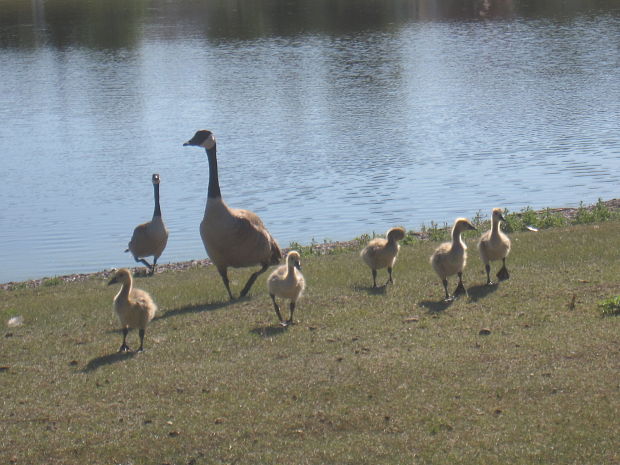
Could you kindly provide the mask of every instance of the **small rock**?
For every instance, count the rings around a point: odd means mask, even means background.
[[[479,331],[479,335],[489,335],[491,334],[491,330],[488,328],[483,328]]]
[[[22,316],[17,316],[10,318],[7,323],[7,326],[10,327],[18,327],[23,325],[24,324],[24,320]]]

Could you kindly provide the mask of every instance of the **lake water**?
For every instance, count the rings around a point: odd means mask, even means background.
[[[281,245],[351,239],[363,233],[382,233],[395,224],[418,230],[423,223],[451,221],[457,216],[472,216],[498,206],[517,211],[524,207],[569,206],[620,196],[620,5],[617,1],[525,2],[506,0],[453,1],[289,0],[242,1],[0,0],[0,156],[2,161],[0,189],[0,282],[92,271],[135,264],[124,250],[135,226],[151,218],[153,207],[151,173],[160,172],[162,212],[171,236],[159,263],[205,258],[198,230],[206,199],[208,168],[205,151],[181,146],[198,129],[211,129],[217,137],[222,194],[229,205],[258,212]]]

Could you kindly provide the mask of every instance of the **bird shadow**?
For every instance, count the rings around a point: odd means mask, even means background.
[[[484,298],[493,293],[499,288],[498,283],[491,285],[484,284],[472,286],[468,288],[468,292],[469,298],[472,302],[475,302],[483,298]]]
[[[428,310],[428,313],[439,313],[443,312],[449,308],[453,304],[454,300],[447,301],[441,300],[443,301],[432,301],[426,300],[418,303],[418,306]]]
[[[267,326],[260,326],[253,329],[250,332],[259,336],[263,338],[267,338],[280,335],[287,331],[288,331],[289,326],[273,325]]]
[[[122,362],[130,359],[136,356],[138,352],[118,352],[116,353],[110,354],[94,358],[88,362],[88,363],[81,371],[85,373],[91,372],[103,366],[111,365],[115,363]]]
[[[354,285],[352,290],[359,292],[365,292],[369,295],[385,295],[387,292],[388,286],[387,284],[375,287],[369,286]]]
[[[178,308],[169,310],[162,314],[155,317],[154,320],[164,319],[172,317],[195,313],[207,312],[212,311],[218,310],[240,301],[243,299],[238,299],[234,301],[217,302],[210,304],[200,304],[188,305]]]

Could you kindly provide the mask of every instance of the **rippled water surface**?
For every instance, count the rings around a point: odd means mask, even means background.
[[[620,12],[614,2],[582,2],[581,8],[533,11],[515,2],[471,2],[471,8],[439,11],[422,2],[342,2],[337,12],[320,2],[291,2],[282,10],[267,2],[242,8],[223,1],[207,8],[202,2],[76,2],[68,12],[71,2],[0,0],[0,154],[2,161],[0,228],[0,282],[133,265],[130,255],[123,253],[135,225],[150,219],[153,209],[151,173],[160,172],[162,212],[171,236],[160,263],[206,257],[198,232],[206,198],[208,168],[205,151],[181,146],[198,129],[211,129],[217,136],[222,194],[229,205],[256,211],[283,247],[294,241],[345,240],[400,224],[414,230],[431,221],[444,222],[500,206],[515,210],[525,207],[567,206],[620,195]]]

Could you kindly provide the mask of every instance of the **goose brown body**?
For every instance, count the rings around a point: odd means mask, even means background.
[[[163,252],[167,244],[168,236],[168,231],[164,223],[162,218],[159,200],[159,187],[160,179],[159,174],[152,174],[152,181],[154,188],[155,207],[153,216],[151,221],[141,224],[134,229],[132,237],[125,252],[131,252],[135,260],[144,264],[150,268],[150,274],[154,273],[158,259]],[[144,258],[149,256],[153,256],[153,265],[149,264]]]
[[[376,238],[371,240],[365,248],[361,251],[360,255],[362,259],[368,266],[371,270],[373,278],[373,287],[377,287],[376,281],[377,269],[387,268],[389,277],[386,284],[393,283],[392,274],[392,270],[400,248],[398,241],[402,240],[405,236],[405,230],[401,227],[395,227],[387,231],[386,238]]]
[[[239,295],[246,295],[258,276],[267,270],[269,266],[279,263],[282,257],[282,253],[279,246],[256,214],[247,210],[231,208],[225,203],[221,196],[218,173],[215,137],[211,131],[202,130],[197,132],[192,139],[183,145],[188,146],[196,146],[205,148],[208,156],[209,166],[209,179],[208,196],[203,219],[200,225],[200,233],[206,252],[220,273],[231,300],[233,296],[230,287],[227,272],[228,267],[238,268],[258,265],[262,268],[252,274]]]
[[[122,283],[122,287],[114,299],[114,309],[119,319],[123,333],[123,342],[119,351],[126,351],[130,350],[126,343],[126,339],[129,329],[135,328],[139,329],[140,339],[140,346],[139,351],[143,350],[143,342],[146,328],[148,324],[153,318],[157,310],[157,306],[149,293],[140,289],[134,288],[131,273],[128,269],[123,268],[118,270],[108,284]]]

